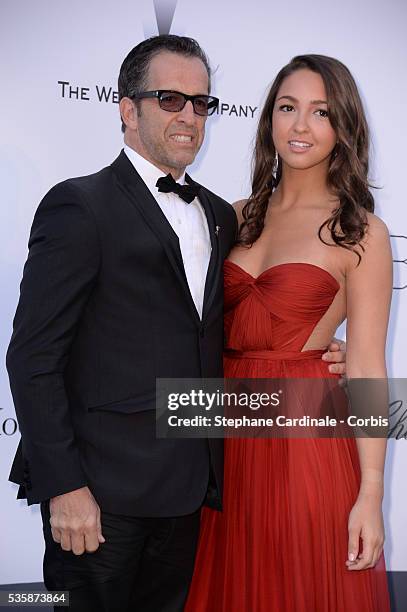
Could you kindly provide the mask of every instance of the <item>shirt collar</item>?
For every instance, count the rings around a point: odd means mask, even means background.
[[[139,154],[133,149],[126,144],[124,144],[124,151],[128,158],[138,173],[153,195],[157,196],[159,192],[156,186],[157,180],[165,175],[162,170],[157,167]],[[181,185],[185,184],[185,171],[177,181]]]

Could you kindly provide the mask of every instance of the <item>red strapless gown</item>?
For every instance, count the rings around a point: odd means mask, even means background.
[[[351,572],[346,567],[348,535],[347,524],[349,513],[358,495],[360,472],[355,439],[257,439],[225,439],[225,466],[224,509],[222,513],[203,508],[201,533],[193,580],[185,610],[191,612],[386,612],[390,609],[386,574],[383,556],[374,569]],[[296,263],[281,264],[268,269],[256,279],[228,260],[225,264],[225,328],[228,347],[246,352],[240,358],[225,356],[225,376],[230,378],[309,377],[327,377],[327,366],[320,358],[323,351],[309,351],[299,354],[317,323],[326,312],[339,289],[338,283],[326,270],[310,264]]]

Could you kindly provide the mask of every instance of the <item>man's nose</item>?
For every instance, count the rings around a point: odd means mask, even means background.
[[[179,120],[183,121],[186,123],[190,124],[194,124],[196,121],[196,115],[194,111],[193,105],[191,100],[188,100],[185,105],[183,109],[179,112]]]

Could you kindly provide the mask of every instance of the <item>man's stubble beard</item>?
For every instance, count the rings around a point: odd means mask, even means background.
[[[143,148],[150,158],[150,159],[155,161],[155,163],[168,168],[172,168],[179,171],[184,171],[186,167],[193,163],[203,143],[205,132],[204,130],[202,141],[197,149],[189,155],[186,155],[184,159],[179,159],[170,155],[163,143],[159,143],[154,139],[151,138],[149,133],[139,127],[138,136]],[[142,118],[144,113],[138,111],[138,117]]]

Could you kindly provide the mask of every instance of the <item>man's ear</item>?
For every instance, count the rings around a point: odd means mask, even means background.
[[[138,123],[137,119],[138,115],[136,107],[131,99],[127,97],[123,97],[119,103],[120,114],[123,122],[130,130],[136,130]]]

